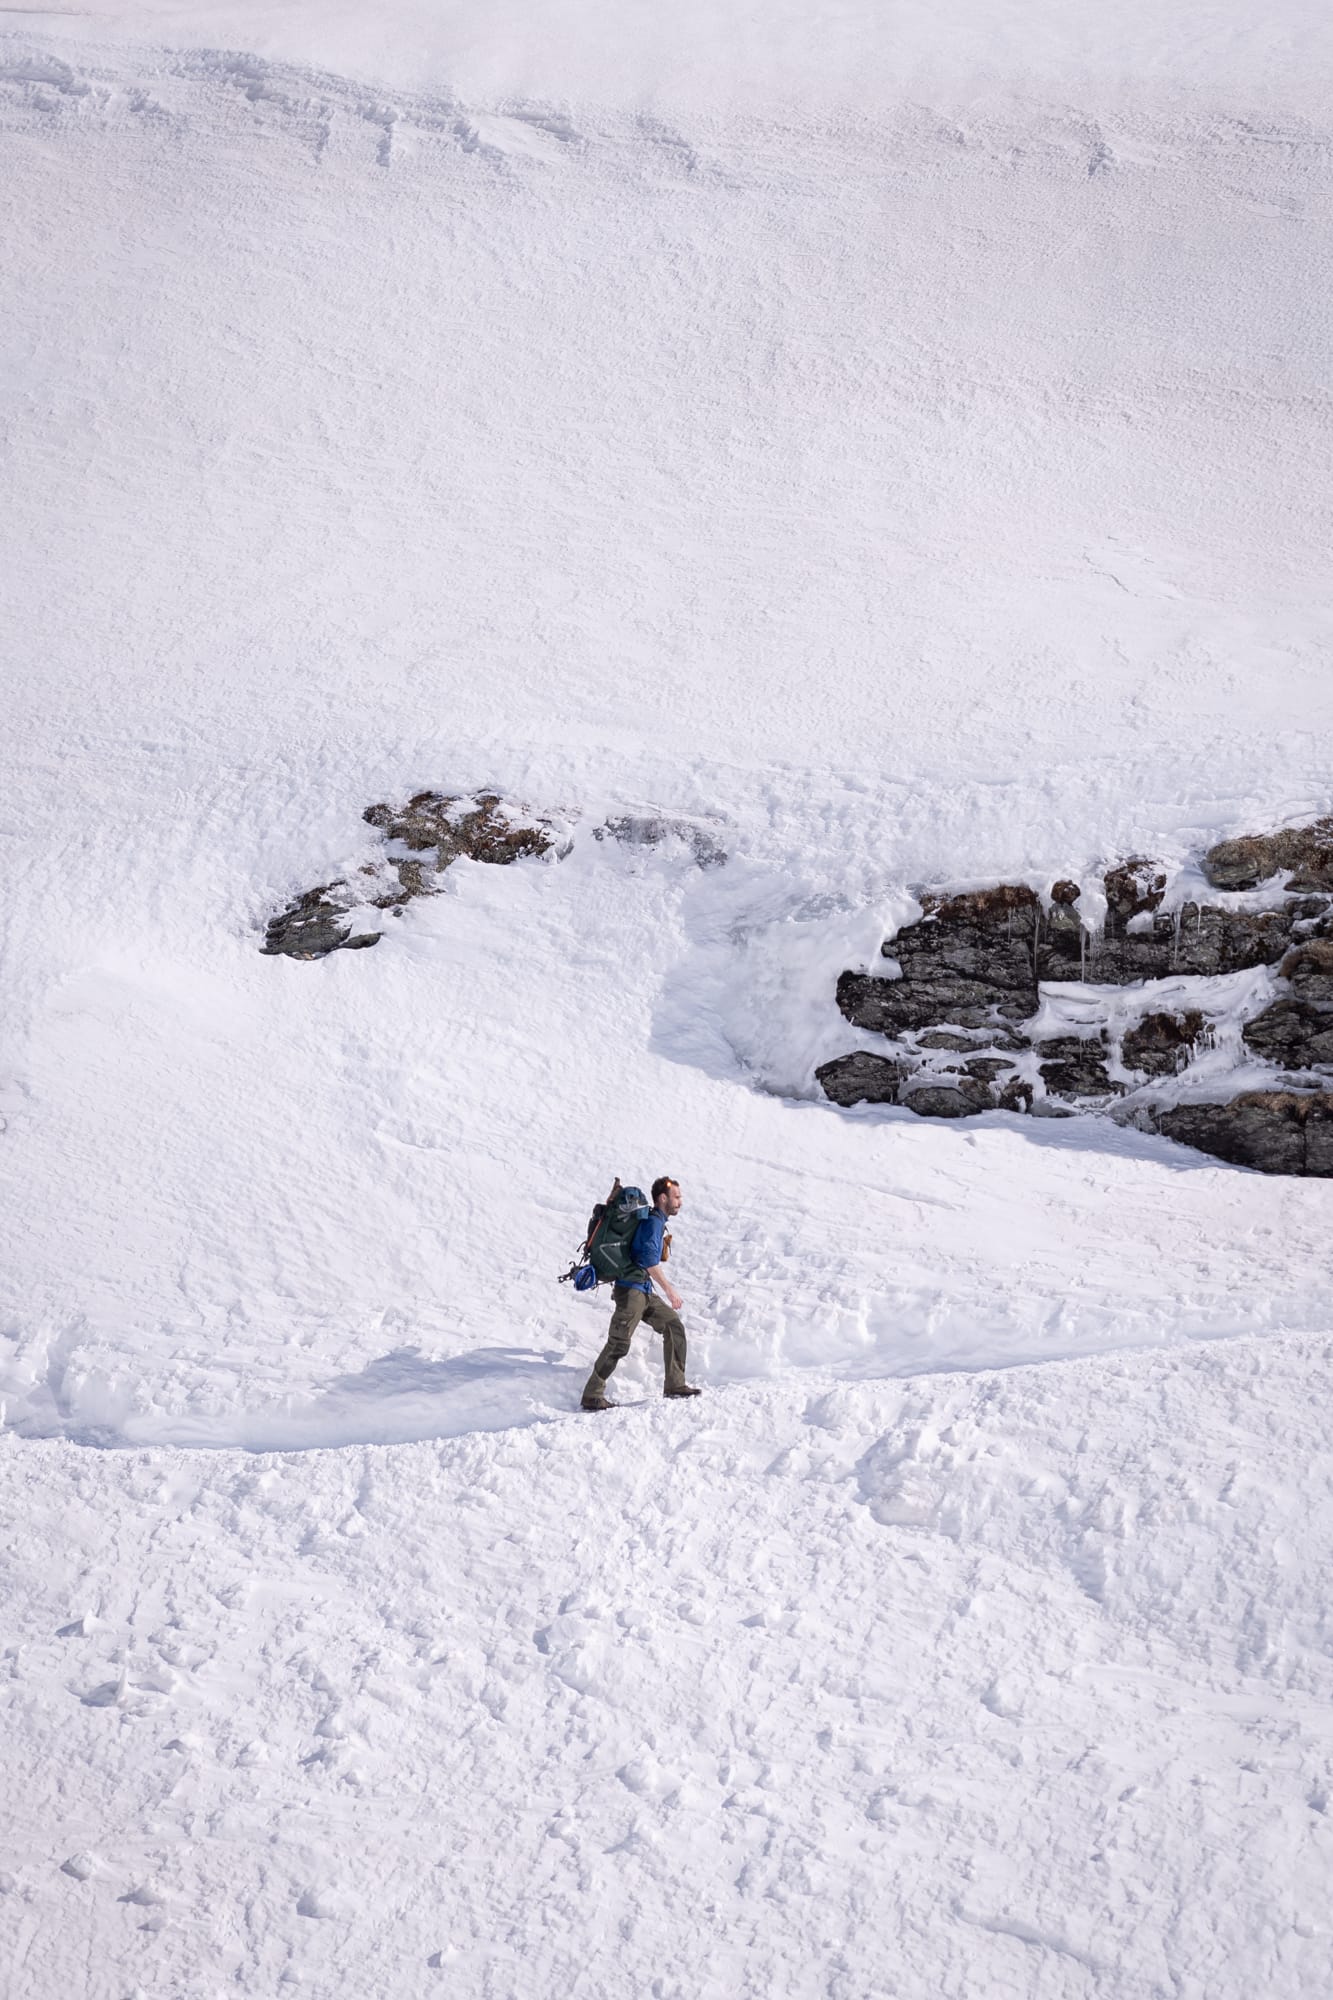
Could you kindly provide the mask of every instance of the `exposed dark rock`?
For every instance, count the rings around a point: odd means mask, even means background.
[[[727,858],[726,851],[708,829],[690,820],[657,816],[625,816],[609,820],[593,832],[598,841],[611,838],[628,845],[656,845],[671,837],[679,838],[690,847],[699,866],[705,868],[723,864]]]
[[[1100,1097],[1123,1094],[1125,1086],[1110,1079],[1105,1064],[1105,1050],[1103,1044],[1075,1036],[1065,1036],[1050,1039],[1036,1044],[1042,1078],[1049,1092],[1062,1097]]]
[[[1245,1043],[1262,1056],[1289,1069],[1312,1070],[1333,1066],[1333,939],[1319,939],[1297,946],[1282,963],[1281,973],[1289,982],[1289,992],[1243,1028]]]
[[[899,1087],[910,1071],[907,1065],[867,1052],[858,1052],[826,1062],[816,1070],[816,1078],[828,1098],[839,1105],[848,1106],[861,1102],[892,1103],[897,1101]]]
[[[1255,1053],[1287,1070],[1312,1071],[1333,1068],[1333,1020],[1313,1015],[1290,1000],[1277,1001],[1243,1029],[1244,1041]]]
[[[858,1025],[891,1035],[944,1023],[956,1026],[986,1026],[997,1016],[1019,1021],[1034,1012],[1037,1000],[1033,948],[1041,904],[1030,888],[1007,885],[987,891],[928,900],[922,920],[904,928],[884,951],[902,966],[899,981],[845,972],[838,981],[837,1002],[844,1016]]]
[[[1124,1035],[1122,1042],[1122,1059],[1126,1067],[1146,1075],[1159,1076],[1173,1075],[1183,1068],[1204,1030],[1205,1023],[1202,1013],[1192,1010],[1182,1015],[1161,1012],[1146,1015]]]
[[[1071,899],[1053,902],[1049,909],[1042,913],[1034,943],[1034,959],[1037,976],[1040,980],[1080,981],[1090,977],[1087,960],[1095,938],[1085,927]]]
[[[1001,1057],[979,1057],[968,1063],[963,1074],[920,1069],[912,1062],[859,1052],[823,1064],[815,1074],[827,1098],[843,1106],[859,1103],[901,1103],[921,1116],[952,1117],[970,1116],[998,1105],[1009,1110],[1026,1110],[1032,1105],[1033,1087],[1015,1075],[1011,1062]],[[997,1098],[993,1085],[1003,1073],[1010,1078]]]
[[[1150,913],[1146,924],[1132,929],[1108,915],[1105,932],[1089,937],[1082,973],[1065,972],[1054,961],[1043,968],[1042,978],[1052,983],[1078,976],[1090,983],[1118,985],[1180,975],[1212,976],[1277,963],[1292,943],[1294,912],[1291,906],[1263,912],[1234,911],[1190,902],[1178,911]]]
[[[340,948],[365,948],[378,942],[381,932],[351,934],[347,913],[354,899],[348,896],[346,882],[336,881],[313,889],[296,898],[285,911],[269,921],[261,951],[268,955],[286,955],[305,960],[321,958]]]
[[[1101,932],[1087,930],[1079,914],[1081,886],[1067,877],[1054,882],[1046,905],[1024,884],[925,898],[921,917],[882,947],[899,977],[844,971],[837,983],[837,1004],[846,1018],[898,1045],[893,1058],[843,1058],[818,1073],[838,1101],[895,1100],[923,1116],[964,1117],[994,1106],[1045,1116],[1072,1116],[1071,1103],[1106,1111],[1129,1087],[1111,1076],[1109,1036],[1061,1035],[1035,1045],[1044,1096],[1009,1058],[1031,1047],[1019,1026],[1036,1015],[1040,986],[1118,986],[1176,978],[1210,978],[1279,965],[1286,987],[1243,1032],[1251,1049],[1310,1082],[1333,1067],[1333,822],[1332,815],[1313,826],[1221,844],[1207,857],[1206,876],[1220,890],[1248,889],[1285,868],[1292,872],[1276,908],[1254,910],[1194,901],[1169,910],[1167,869],[1139,854],[1106,870],[1106,917]],[[1160,1129],[1211,1152],[1271,1171],[1333,1174],[1333,1091],[1248,1092],[1229,1103],[1155,1108],[1148,1090],[1138,1090],[1111,1115]],[[1210,1030],[1200,1008],[1144,1014],[1125,1032],[1119,1052],[1126,1069],[1145,1079],[1176,1076]],[[946,1070],[930,1060],[937,1052],[956,1059]]]
[[[403,901],[436,892],[436,884],[432,878],[439,870],[432,866],[429,876],[424,861],[413,858],[398,860],[394,865],[400,884],[399,896]]]
[[[1027,887],[1011,885],[932,902],[920,921],[901,930],[883,949],[902,968],[901,980],[846,971],[838,981],[837,1002],[843,1015],[858,1026],[894,1037],[924,1029],[920,1047],[968,1047],[959,1029],[997,1027],[1027,1018],[1036,1011],[1038,982],[1121,985],[1180,975],[1214,976],[1278,963],[1303,931],[1329,925],[1329,907],[1311,898],[1269,911],[1251,912],[1190,903],[1174,913],[1159,910],[1166,877],[1154,864],[1134,860],[1107,874],[1108,912],[1104,931],[1088,932],[1071,900],[1055,902],[1046,911]]]
[[[1134,857],[1107,871],[1103,884],[1107,899],[1107,928],[1118,931],[1136,916],[1157,911],[1164,899],[1167,877],[1160,864],[1142,857]]]
[[[367,808],[362,818],[416,853],[436,852],[435,869],[437,873],[461,856],[492,864],[509,864],[521,857],[544,853],[554,844],[550,827],[540,824],[515,824],[502,810],[499,796],[490,792],[473,798],[452,797],[425,790],[413,796],[401,810],[381,803]]]
[[[1269,1173],[1333,1177],[1333,1093],[1272,1092],[1246,1092],[1225,1103],[1180,1105],[1159,1113],[1158,1126],[1164,1134],[1229,1162]]]
[[[1281,976],[1289,981],[1293,996],[1298,1002],[1324,1014],[1333,1016],[1333,938],[1321,938],[1300,944],[1289,954],[1280,967]]]
[[[994,1107],[994,1095],[987,1084],[968,1076],[930,1081],[904,1089],[900,1102],[919,1116],[950,1118],[969,1116]]]
[[[357,906],[396,910],[415,897],[434,893],[440,872],[461,856],[492,864],[509,864],[522,856],[544,854],[553,844],[553,832],[546,823],[518,824],[503,812],[498,795],[486,794],[473,799],[452,798],[433,792],[420,792],[401,809],[382,803],[367,808],[362,818],[411,851],[408,856],[390,857],[385,863],[361,865],[357,874],[368,879],[359,891],[342,879],[307,891],[267,925],[263,952],[307,959],[322,958],[334,950],[361,948],[377,943],[382,932],[351,933],[347,913]]]
[[[1307,1176],[1333,1178],[1333,1093],[1321,1092],[1310,1100],[1305,1122],[1306,1154],[1305,1171]]]
[[[1296,880],[1287,886],[1302,889],[1333,889],[1333,817],[1326,817],[1306,827],[1242,837],[1217,844],[1204,856],[1203,871],[1214,887],[1229,890],[1249,889],[1285,869],[1297,871]]]
[[[916,1047],[922,1050],[962,1053],[983,1053],[992,1049],[1018,1052],[1028,1047],[1027,1039],[1007,1027],[994,1025],[964,1033],[950,1030],[932,1030],[915,1035],[913,1039]]]

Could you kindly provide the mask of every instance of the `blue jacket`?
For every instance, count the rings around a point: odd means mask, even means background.
[[[651,1270],[662,1262],[662,1248],[667,1218],[660,1210],[654,1208],[651,1214],[637,1225],[631,1243],[631,1255],[636,1265],[646,1271]],[[630,1281],[629,1288],[638,1289],[650,1295],[652,1288],[648,1279]]]

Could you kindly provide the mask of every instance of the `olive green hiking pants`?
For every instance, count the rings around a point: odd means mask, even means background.
[[[616,1285],[613,1292],[614,1308],[606,1342],[583,1393],[586,1399],[605,1397],[608,1378],[629,1351],[634,1333],[641,1321],[662,1336],[664,1367],[664,1394],[685,1386],[686,1335],[682,1320],[657,1294],[648,1294],[636,1288]]]

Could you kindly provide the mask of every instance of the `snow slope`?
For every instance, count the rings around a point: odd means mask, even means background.
[[[451,1442],[255,1459],[158,1451],[92,1455],[68,1444],[1,1444],[30,1549],[5,1683],[9,1893],[0,1904],[18,1994],[417,1994],[739,1996],[1009,1994],[1135,2000],[1165,1994],[1314,1996],[1328,1981],[1333,1716],[1326,1572],[1333,1460],[1312,1383],[1327,1380],[1327,1339],[1271,1342],[863,1387],[780,1384],[713,1395],[703,1409],[665,1406]]]
[[[0,22],[0,629],[4,670],[0,1346],[7,1617],[0,1932],[18,1995],[247,1992],[536,1994],[1307,1995],[1328,1975],[1328,1464],[1317,1420],[1329,1327],[1328,1188],[1260,1179],[1105,1123],[986,1117],[961,1129],[815,1101],[813,1066],[852,1040],[831,1002],[838,969],[870,958],[922,883],[1076,875],[1134,848],[1181,864],[1209,840],[1329,807],[1328,23],[1289,6],[1179,11],[1166,26],[1014,6],[933,31],[924,17],[710,10],[668,47],[656,14],[300,9],[205,8]],[[569,853],[499,871],[462,862],[373,949],[306,966],[259,956],[263,921],[291,895],[380,853],[361,809],[425,786],[498,789],[564,819]],[[612,1173],[684,1182],[678,1257],[703,1408],[627,1410],[596,1431],[571,1416],[604,1316],[553,1283]],[[594,837],[608,813],[691,814],[728,850],[725,867]],[[653,1399],[649,1353],[616,1380]]]

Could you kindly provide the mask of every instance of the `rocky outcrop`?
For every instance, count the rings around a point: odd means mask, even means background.
[[[1033,1109],[1034,1089],[1006,1058],[995,1056],[976,1057],[957,1069],[921,1069],[912,1059],[897,1061],[867,1052],[857,1052],[822,1065],[815,1074],[827,1098],[843,1107],[861,1103],[900,1104],[921,1116],[958,1117],[990,1109],[1025,1111]]]
[[[837,981],[836,1002],[845,1019],[895,1045],[882,1058],[864,1052],[823,1066],[817,1074],[825,1093],[840,1103],[895,1102],[925,1116],[958,1117],[989,1108],[1020,1109],[1051,1116],[1089,1108],[1152,1125],[1158,1112],[1208,1150],[1274,1171],[1325,1173],[1328,1144],[1317,1092],[1284,1089],[1246,1093],[1229,1103],[1174,1105],[1145,1093],[1174,1079],[1216,1036],[1203,1008],[1144,1012],[1121,1031],[1082,1029],[1091,994],[1070,1007],[1082,1030],[1033,1040],[1043,987],[1120,987],[1281,967],[1279,995],[1243,1028],[1249,1051],[1305,1082],[1333,1068],[1333,817],[1309,827],[1220,844],[1206,857],[1205,874],[1221,891],[1249,887],[1285,868],[1293,871],[1279,900],[1258,908],[1191,900],[1169,908],[1169,878],[1163,865],[1137,854],[1108,869],[1102,879],[1106,917],[1096,928],[1080,916],[1081,885],[1062,877],[1043,900],[1026,884],[923,898],[921,917],[883,945],[884,973],[844,971]],[[1122,1002],[1106,1017],[1125,1020]]]
[[[1293,927],[1301,921],[1296,907],[1250,912],[1188,902],[1173,912],[1142,913],[1123,922],[1109,912],[1105,929],[1089,939],[1082,972],[1062,974],[1048,965],[1041,975],[1046,980],[1077,977],[1094,984],[1120,985],[1181,975],[1215,976],[1278,963],[1293,942]]]
[[[1202,863],[1206,878],[1216,889],[1247,890],[1287,869],[1293,873],[1285,888],[1294,892],[1314,890],[1333,891],[1333,815],[1302,828],[1283,829],[1267,834],[1245,836],[1219,843],[1207,852]]]
[[[948,1079],[938,1076],[930,1080],[918,1079],[909,1084],[902,1094],[901,1103],[919,1116],[952,1118],[974,1115],[978,1112],[995,1108],[997,1100],[994,1092],[986,1082],[965,1076]]]
[[[1149,1076],[1170,1076],[1182,1069],[1205,1034],[1205,1021],[1201,1012],[1192,1010],[1181,1015],[1163,1012],[1149,1013],[1123,1035],[1121,1046],[1121,1060],[1127,1069]]]
[[[1333,1176],[1333,1092],[1256,1091],[1243,1093],[1226,1103],[1180,1105],[1161,1112],[1157,1127],[1165,1135],[1234,1164],[1250,1167],[1266,1173]]]
[[[900,1086],[911,1071],[910,1065],[866,1052],[858,1052],[829,1061],[816,1070],[816,1077],[826,1097],[844,1108],[859,1103],[896,1103]]]
[[[379,942],[382,931],[353,929],[349,914],[359,908],[396,912],[412,899],[437,892],[440,874],[461,856],[496,866],[548,852],[554,844],[554,830],[546,820],[515,816],[493,792],[466,799],[423,790],[399,808],[383,803],[366,808],[362,818],[385,835],[387,841],[408,851],[362,867],[355,881],[343,878],[303,893],[267,924],[262,952],[305,960],[324,958],[337,949],[365,948]]]
[[[902,967],[899,980],[847,972],[837,981],[837,1004],[845,1017],[859,1026],[893,1035],[942,1023],[980,1027],[998,1019],[1023,1020],[1036,1011],[1037,996],[1034,950],[1042,904],[1031,888],[1004,885],[993,890],[925,901],[922,920],[903,929],[883,951]]]
[[[1333,1069],[1333,937],[1311,941],[1295,949],[1282,963],[1281,974],[1288,984],[1288,992],[1243,1028],[1244,1041],[1254,1052],[1288,1070],[1309,1071]]]
[[[1107,918],[1109,927],[1121,931],[1136,918],[1155,913],[1163,903],[1167,882],[1166,872],[1159,864],[1139,855],[1118,864],[1106,872],[1102,881],[1108,905]]]
[[[1041,1058],[1040,1073],[1048,1092],[1054,1096],[1078,1099],[1106,1097],[1123,1093],[1125,1085],[1111,1080],[1106,1067],[1106,1044],[1104,1039],[1091,1040],[1076,1036],[1064,1036],[1041,1041],[1035,1045],[1037,1055]]]
[[[346,882],[341,880],[313,888],[295,899],[287,909],[268,921],[262,952],[268,955],[286,955],[300,959],[320,959],[341,948],[364,948],[378,943],[381,932],[352,933],[347,913],[359,900]]]
[[[353,927],[352,912],[381,911],[399,914],[410,901],[439,892],[442,873],[463,857],[487,865],[508,865],[520,859],[567,852],[555,821],[507,805],[495,791],[466,797],[425,790],[413,794],[402,807],[384,801],[367,807],[361,817],[384,836],[387,850],[382,860],[362,865],[353,879],[341,878],[303,893],[267,924],[263,952],[315,960],[337,950],[375,944],[384,932]],[[646,815],[614,818],[593,829],[596,840],[612,839],[631,846],[652,846],[675,837],[687,844],[700,868],[722,865],[728,854],[707,826],[694,819]]]
[[[543,854],[553,846],[553,835],[548,823],[517,823],[502,806],[498,794],[488,793],[465,799],[427,791],[415,794],[401,810],[384,803],[366,808],[363,820],[385,833],[387,840],[401,842],[414,855],[433,855],[433,872],[440,873],[462,855],[482,863],[506,865],[522,857]],[[418,862],[412,880],[425,879],[426,864]]]
[[[1027,1019],[1036,1012],[1039,984],[1123,985],[1175,976],[1216,976],[1278,963],[1302,935],[1329,923],[1330,899],[1320,896],[1292,898],[1280,909],[1251,911],[1188,902],[1175,911],[1161,911],[1167,877],[1156,865],[1137,858],[1106,873],[1107,916],[1100,931],[1086,928],[1078,912],[1079,886],[1066,880],[1057,885],[1062,895],[1047,906],[1024,884],[924,900],[922,919],[905,927],[883,947],[883,956],[897,964],[901,978],[847,971],[837,980],[836,999],[843,1016],[857,1026],[894,1037],[936,1026],[977,1027]]]

